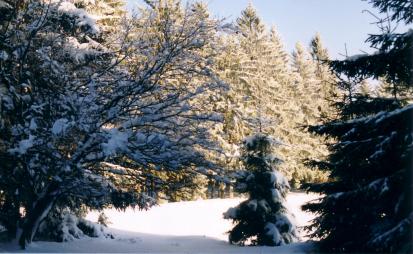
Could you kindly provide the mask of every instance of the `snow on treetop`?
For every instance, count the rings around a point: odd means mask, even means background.
[[[58,11],[62,13],[64,13],[70,16],[71,17],[75,17],[77,22],[76,23],[77,26],[82,27],[88,27],[91,33],[96,34],[100,32],[100,30],[96,23],[96,19],[91,15],[84,10],[85,9],[80,9],[76,7],[73,3],[66,1],[56,1],[58,4]]]
[[[277,146],[282,144],[282,142],[277,139],[274,138],[261,133],[256,134],[252,135],[251,135],[245,138],[244,141],[247,147],[252,147],[256,145],[257,143],[258,142],[263,141],[268,142],[268,145]]]
[[[368,56],[368,54],[355,54],[357,55],[350,56],[345,59],[347,61],[355,61],[361,58]]]

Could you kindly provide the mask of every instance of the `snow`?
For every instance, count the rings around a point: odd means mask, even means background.
[[[62,118],[55,121],[52,127],[52,133],[55,135],[59,135],[64,133],[67,128],[68,120],[64,118]]]
[[[60,12],[76,18],[76,25],[80,27],[84,26],[88,27],[91,31],[93,33],[99,33],[99,28],[96,23],[96,19],[89,14],[83,9],[78,8],[72,3],[68,1],[63,1],[59,3],[58,10]]]
[[[9,149],[9,153],[13,154],[17,153],[21,155],[25,154],[29,148],[30,149],[34,144],[33,143],[35,137],[31,135],[30,134],[28,139],[21,140],[19,143],[19,145],[17,148]]]
[[[293,227],[292,223],[295,224],[297,223],[295,219],[295,218],[288,214],[278,213],[276,219],[276,224],[277,228],[280,228],[286,225],[288,225],[289,230],[288,232],[290,233],[294,231],[295,231],[295,227]]]
[[[111,129],[108,131],[109,137],[109,141],[108,139],[107,143],[102,144],[104,151],[105,155],[110,155],[114,153],[118,150],[121,150],[127,147],[129,135],[127,132],[123,132],[118,130],[119,129],[113,128],[115,129]]]
[[[237,217],[237,211],[239,210],[233,207],[232,207],[230,208],[225,212],[223,214],[224,219],[233,219]]]
[[[71,252],[118,253],[122,252],[145,253],[233,253],[241,254],[246,253],[306,253],[311,251],[313,245],[309,242],[302,242],[276,247],[242,247],[228,244],[226,233],[232,226],[231,222],[224,219],[222,213],[244,200],[236,197],[236,199],[217,199],[163,204],[146,211],[128,209],[124,212],[111,209],[106,209],[105,213],[109,219],[109,229],[115,238],[84,238],[62,243],[48,242],[33,242],[25,252]],[[304,203],[317,198],[317,195],[294,192],[287,195],[287,206],[294,214],[299,227],[306,225],[314,216],[300,210],[300,206]],[[0,246],[0,252],[21,252],[16,245],[9,244]],[[100,212],[95,211],[88,214],[87,219],[97,222]],[[305,239],[303,231],[300,237]]]
[[[360,59],[361,58],[369,56],[368,54],[358,54],[356,55],[350,56],[345,59],[347,61],[356,61]]]
[[[250,201],[249,201],[247,205],[248,205],[248,206],[252,211],[256,211],[257,207],[257,200],[255,199]]]
[[[9,57],[6,51],[0,51],[0,60],[6,61]],[[1,0],[0,2],[0,9],[1,7]]]
[[[259,205],[262,209],[263,210],[266,212],[270,209],[270,207],[268,203],[265,199],[263,199],[258,202]]]
[[[29,129],[32,130],[36,130],[37,128],[37,126],[35,118],[32,118],[30,122]]]
[[[79,43],[79,41],[74,37],[66,37],[65,49],[67,52],[76,63],[80,63],[84,62],[87,58],[89,56],[94,56],[98,54],[100,53],[97,49],[100,45],[95,42],[96,41],[90,40],[86,43]]]
[[[271,190],[272,198],[274,201],[275,202],[281,202],[283,199],[280,193],[277,189],[273,189]]]
[[[272,236],[274,242],[278,244],[279,244],[281,240],[281,236],[276,226],[272,223],[267,223],[265,227],[266,233],[266,235],[271,236]]]
[[[379,124],[380,122],[385,120],[391,117],[408,112],[408,111],[413,109],[413,103],[402,108],[391,111],[384,111],[380,112],[373,116],[369,116],[357,118],[344,122],[348,124],[357,123],[367,123],[370,121],[374,121],[374,124]],[[336,124],[332,124],[332,126],[336,125],[340,125],[343,123],[334,123]]]
[[[8,8],[6,9],[10,9],[13,7],[9,5],[9,4],[2,0],[0,0],[0,9],[3,9],[1,8],[5,9]]]
[[[289,184],[287,180],[283,175],[283,174],[276,170],[275,170],[269,173],[270,177],[272,183],[276,183],[277,185],[288,186],[289,188]]]
[[[65,242],[70,242],[76,239],[80,239],[86,236],[85,232],[80,229],[86,227],[88,228],[87,235],[93,235],[91,236],[106,238],[111,236],[105,232],[106,228],[99,224],[90,222],[90,221],[80,218],[74,215],[67,210],[61,211],[61,218],[56,220],[52,219],[52,223],[57,224],[56,228],[58,228],[56,233],[58,238],[60,238]],[[38,230],[43,234],[49,233],[48,230],[49,223],[41,223]]]

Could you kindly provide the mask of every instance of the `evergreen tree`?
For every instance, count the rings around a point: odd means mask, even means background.
[[[224,218],[233,220],[236,224],[234,228],[229,231],[229,239],[230,243],[239,244],[243,245],[249,242],[253,245],[261,245],[276,246],[290,243],[297,240],[297,234],[295,226],[292,223],[292,216],[287,210],[284,205],[287,192],[289,188],[288,180],[279,172],[275,169],[275,165],[281,161],[272,154],[272,146],[275,142],[265,135],[260,134],[249,137],[245,140],[241,159],[244,166],[244,171],[239,172],[235,190],[240,193],[244,193],[248,194],[248,199],[237,206],[224,213]]]
[[[239,167],[239,145],[245,137],[251,133],[254,129],[258,130],[263,119],[268,118],[266,110],[268,108],[263,98],[264,94],[264,90],[267,83],[263,83],[261,87],[257,85],[264,80],[264,74],[268,69],[269,63],[266,63],[260,52],[268,47],[264,44],[268,44],[264,26],[261,20],[256,13],[255,9],[250,4],[242,13],[241,17],[237,19],[236,26],[228,32],[228,31],[218,38],[223,46],[222,52],[217,58],[217,68],[222,78],[229,84],[229,89],[225,93],[221,95],[217,103],[220,107],[224,114],[224,121],[222,125],[216,126],[215,132],[224,150],[219,158],[219,162],[226,171],[228,175],[232,175],[234,168]],[[210,189],[215,189],[215,185],[211,184]],[[222,186],[216,186],[221,189],[226,188]],[[266,128],[269,124],[265,124]]]
[[[300,106],[300,110],[303,114],[299,117],[303,117],[297,121],[304,125],[308,125],[317,122],[320,118],[321,111],[320,109],[324,100],[320,95],[321,89],[318,82],[316,75],[316,66],[312,60],[307,50],[299,43],[296,44],[296,49],[293,53],[293,67],[296,80],[294,86],[294,96]]]
[[[318,93],[327,93],[321,87],[319,77],[314,75],[315,69],[315,64],[303,47],[302,54],[294,58],[298,63],[291,68],[290,57],[285,50],[281,39],[274,26],[268,31],[251,3],[241,14],[236,23],[236,33],[228,35],[222,40],[226,47],[219,61],[219,70],[222,78],[229,84],[230,88],[224,95],[223,101],[227,104],[222,133],[222,138],[227,141],[227,147],[232,159],[232,165],[237,165],[236,157],[238,146],[245,137],[253,133],[262,131],[271,135],[283,137],[284,145],[279,148],[279,156],[286,162],[279,168],[296,188],[303,182],[321,182],[327,180],[327,175],[319,171],[306,167],[303,162],[310,154],[314,158],[327,155],[327,148],[321,144],[321,139],[305,131],[302,126],[320,122],[320,116],[331,109]],[[299,73],[299,68],[303,68],[308,74]],[[298,119],[290,117],[294,114]],[[230,167],[227,162],[226,167]]]
[[[305,210],[320,214],[308,229],[315,229],[311,236],[320,238],[322,251],[345,252],[412,253],[412,224],[413,220],[412,203],[413,186],[412,181],[413,130],[412,126],[413,110],[412,105],[402,106],[407,103],[402,101],[400,95],[412,89],[412,63],[409,55],[412,51],[413,34],[410,29],[407,33],[397,34],[387,31],[380,35],[371,35],[368,40],[379,50],[374,54],[351,57],[341,61],[334,61],[330,63],[335,72],[355,80],[363,80],[367,78],[382,78],[391,84],[393,98],[388,98],[365,96],[351,96],[352,99],[342,105],[339,119],[320,126],[315,126],[310,129],[318,134],[334,137],[338,141],[330,145],[331,154],[326,161],[313,163],[331,171],[332,181],[324,184],[310,185],[309,190],[326,195],[319,200],[304,205]],[[382,12],[390,12],[389,18],[394,21],[409,24],[413,21],[411,1],[370,0]]]
[[[295,107],[293,108],[294,119],[290,119],[288,127],[292,129],[291,134],[286,137],[289,138],[288,143],[292,146],[289,152],[292,156],[288,159],[292,161],[289,165],[292,173],[292,181],[297,186],[303,183],[314,182],[323,182],[327,180],[327,174],[316,169],[312,169],[306,166],[303,162],[308,158],[318,159],[324,157],[328,154],[327,147],[323,144],[321,139],[312,134],[305,131],[304,126],[320,123],[323,114],[322,109],[328,112],[329,106],[324,97],[319,95],[323,93],[321,81],[317,76],[317,66],[308,51],[299,43],[296,43],[296,49],[293,53],[293,60],[292,64],[294,77],[294,83],[290,85],[291,92],[290,97],[295,101]]]
[[[251,4],[250,3],[237,20],[237,26],[240,36],[240,68],[238,71],[238,82],[240,83],[241,93],[244,97],[244,105],[245,110],[244,114],[244,123],[249,133],[256,131],[260,132],[268,130],[269,125],[264,122],[270,119],[269,112],[270,108],[268,103],[266,103],[265,97],[274,94],[273,89],[269,89],[270,84],[265,78],[268,74],[268,63],[262,55],[268,51],[268,39],[264,25]]]
[[[84,9],[93,15],[99,25],[101,30],[105,33],[104,37],[109,37],[111,32],[112,34],[121,23],[122,19],[125,17],[126,13],[125,4],[126,4],[125,0],[97,0],[91,1],[77,0],[73,0],[76,7]]]
[[[334,119],[338,113],[335,107],[335,103],[334,103],[339,95],[339,91],[335,86],[337,79],[335,75],[329,67],[328,62],[330,59],[328,51],[324,46],[322,42],[321,36],[318,32],[311,41],[310,44],[310,51],[312,58],[315,63],[316,67],[316,79],[318,80],[320,89],[320,94],[324,100],[325,106],[320,106],[321,110],[321,117],[324,121],[328,119]]]
[[[372,91],[368,81],[367,80],[363,80],[360,84],[358,88],[358,89],[357,93],[361,95],[366,96],[372,95]]]
[[[242,12],[236,23],[236,33],[226,37],[226,54],[220,59],[227,61],[222,69],[221,76],[230,84],[230,88],[224,100],[226,102],[228,111],[225,116],[224,123],[224,137],[228,142],[229,149],[232,149],[232,164],[227,166],[233,168],[237,165],[236,155],[239,153],[239,145],[245,137],[255,132],[263,131],[267,133],[273,133],[275,124],[281,122],[282,108],[273,102],[278,99],[279,104],[289,103],[282,93],[282,86],[286,84],[289,76],[287,72],[288,58],[283,49],[282,44],[274,28],[269,34],[253,6],[249,4],[246,9]]]

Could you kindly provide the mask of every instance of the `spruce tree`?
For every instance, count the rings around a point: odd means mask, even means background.
[[[229,241],[233,244],[244,244],[276,246],[290,243],[297,240],[297,234],[295,226],[292,222],[292,216],[284,206],[286,196],[289,186],[287,179],[274,167],[280,161],[272,153],[273,140],[264,134],[256,134],[245,139],[241,159],[245,170],[239,172],[235,189],[238,193],[247,194],[249,198],[235,207],[230,209],[224,213],[224,218],[233,220],[236,225],[233,229],[229,231]]]
[[[295,103],[293,114],[295,115],[294,119],[290,119],[288,127],[292,129],[291,134],[287,136],[292,147],[290,149],[291,158],[290,169],[292,172],[292,181],[298,188],[302,183],[315,182],[323,182],[327,180],[327,174],[315,168],[312,169],[304,163],[307,158],[324,158],[328,153],[327,148],[319,137],[307,132],[304,127],[315,124],[320,123],[323,114],[322,109],[328,112],[329,108],[324,97],[319,95],[323,93],[321,82],[317,75],[317,67],[316,63],[311,57],[307,49],[301,44],[297,42],[296,48],[292,55],[293,59],[292,65],[294,81],[290,86],[291,92],[290,96]]]
[[[324,47],[320,34],[316,33],[310,43],[310,52],[313,60],[316,66],[316,78],[319,84],[320,94],[323,100],[324,105],[320,106],[321,112],[321,117],[323,121],[334,119],[337,115],[337,111],[334,103],[339,95],[338,90],[335,86],[337,78],[330,68],[328,64],[330,57],[327,48]]]
[[[327,180],[327,175],[317,170],[306,167],[303,162],[309,155],[314,158],[327,155],[327,151],[320,138],[310,134],[304,130],[303,126],[321,122],[320,118],[325,112],[330,112],[330,108],[319,93],[327,93],[320,87],[321,77],[314,75],[316,64],[303,47],[302,50],[303,54],[294,58],[307,70],[307,74],[300,73],[298,64],[291,65],[291,57],[285,50],[280,36],[275,27],[267,29],[253,6],[250,3],[237,20],[235,28],[235,34],[226,34],[222,39],[224,45],[224,52],[218,59],[218,68],[220,75],[229,85],[229,89],[222,100],[226,106],[221,138],[226,141],[226,145],[229,157],[225,166],[231,168],[228,164],[237,165],[236,155],[239,145],[246,136],[262,131],[273,136],[282,137],[284,145],[279,148],[279,155],[285,162],[279,168],[295,188],[306,182],[321,182]],[[309,76],[302,79],[301,74]],[[291,119],[291,114],[298,117]],[[326,50],[320,45],[323,52]]]
[[[263,99],[264,91],[268,86],[264,79],[270,63],[264,61],[262,51],[268,49],[268,37],[265,30],[265,26],[257,14],[251,3],[242,13],[238,19],[234,28],[220,36],[219,40],[222,45],[221,54],[217,56],[217,68],[221,77],[228,83],[229,89],[219,97],[216,105],[221,105],[220,107],[224,114],[224,120],[222,125],[217,125],[214,131],[220,142],[223,146],[223,151],[219,157],[220,163],[230,177],[235,169],[239,166],[239,156],[240,144],[247,135],[251,134],[253,130],[259,130],[259,125],[258,118],[263,119],[268,117],[266,100]],[[211,189],[216,188],[211,184]],[[227,189],[231,188],[227,185]]]
[[[321,238],[321,251],[337,252],[412,253],[412,225],[413,221],[412,200],[413,185],[412,180],[413,131],[412,127],[413,113],[412,104],[405,106],[407,102],[402,100],[401,94],[408,94],[411,98],[412,78],[412,62],[409,54],[413,49],[413,35],[412,30],[399,34],[384,30],[383,34],[370,36],[368,40],[378,50],[375,54],[350,57],[342,61],[331,61],[330,65],[336,73],[354,80],[363,80],[367,78],[380,78],[391,84],[393,97],[353,96],[342,105],[338,119],[320,126],[314,126],[309,129],[320,135],[326,135],[338,140],[330,145],[331,154],[327,160],[313,163],[331,172],[332,181],[324,184],[310,185],[309,190],[326,195],[319,200],[306,204],[303,209],[320,214],[308,229],[313,229],[312,237]],[[383,13],[389,12],[388,21],[413,23],[412,1],[370,0]]]

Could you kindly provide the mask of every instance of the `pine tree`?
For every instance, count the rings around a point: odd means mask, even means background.
[[[330,59],[328,51],[324,46],[321,37],[321,36],[318,32],[311,41],[310,44],[310,52],[313,60],[316,66],[316,79],[318,80],[320,88],[320,93],[326,105],[320,106],[321,110],[321,117],[324,121],[330,119],[334,119],[338,113],[335,107],[334,103],[339,95],[337,88],[335,86],[337,79],[335,75],[329,67],[328,62]]]
[[[269,119],[269,108],[264,97],[275,92],[269,88],[269,83],[265,80],[268,63],[264,60],[267,60],[260,54],[267,53],[268,43],[267,36],[264,25],[251,4],[250,3],[237,20],[237,27],[240,34],[240,45],[241,49],[240,66],[240,70],[238,70],[238,75],[241,91],[244,97],[245,116],[244,120],[249,133],[252,131],[267,131],[269,125],[263,122]]]
[[[288,87],[292,81],[291,75],[290,64],[290,55],[286,51],[284,45],[280,36],[275,26],[272,26],[269,33],[268,38],[268,49],[264,56],[267,58],[268,65],[266,66],[269,75],[277,85],[275,89],[280,93]],[[279,98],[283,97],[283,95],[278,95]]]
[[[255,132],[261,131],[270,135],[283,137],[284,145],[279,148],[279,156],[286,162],[279,168],[296,188],[303,182],[321,182],[327,179],[327,174],[306,167],[303,162],[308,156],[310,151],[314,159],[327,154],[326,148],[321,144],[321,139],[309,134],[304,130],[302,126],[319,122],[322,114],[329,112],[327,104],[317,91],[325,92],[321,87],[319,76],[314,76],[315,63],[303,48],[303,55],[297,58],[304,59],[302,64],[308,73],[298,73],[298,65],[291,69],[290,56],[286,53],[281,39],[274,26],[268,31],[252,5],[250,3],[237,20],[236,27],[236,34],[229,34],[222,40],[226,47],[221,59],[219,70],[223,79],[228,83],[230,87],[223,100],[226,104],[227,109],[224,120],[223,139],[227,141],[228,150],[236,151],[228,154],[234,155],[243,138]],[[236,161],[232,155],[232,166],[236,165]],[[297,119],[291,118],[291,115],[297,115]],[[301,74],[309,76],[302,79]]]
[[[372,91],[368,81],[367,80],[363,80],[360,84],[358,88],[358,89],[357,93],[363,96],[367,96],[372,95]]]
[[[281,161],[272,154],[272,147],[275,142],[265,135],[261,134],[257,134],[246,138],[241,159],[244,166],[245,171],[240,171],[238,176],[235,190],[240,193],[244,193],[248,194],[248,199],[237,206],[224,213],[224,218],[233,220],[236,224],[234,228],[229,231],[229,239],[230,243],[243,245],[249,242],[253,245],[261,245],[276,246],[290,243],[297,240],[296,226],[292,224],[292,216],[287,210],[284,205],[286,196],[289,186],[287,179],[281,173],[275,169],[275,165]]]
[[[217,125],[214,131],[224,150],[219,157],[219,162],[230,176],[238,165],[239,145],[242,141],[252,130],[260,128],[260,121],[267,118],[266,106],[258,101],[264,102],[264,87],[257,86],[263,79],[266,66],[268,66],[259,52],[267,47],[267,38],[263,24],[252,5],[249,5],[242,13],[241,17],[237,19],[237,24],[231,31],[223,34],[219,39],[222,45],[221,54],[217,56],[217,69],[220,75],[229,85],[229,89],[219,97],[217,103],[224,114],[224,121],[222,125]],[[221,189],[230,188],[227,183],[227,187],[217,186]],[[215,190],[215,185],[212,184],[209,189]]]
[[[292,130],[288,136],[288,142],[292,147],[289,148],[289,160],[290,172],[292,172],[292,182],[296,185],[295,187],[299,186],[303,183],[314,182],[323,182],[327,180],[327,174],[315,168],[311,169],[304,163],[307,158],[323,158],[328,154],[327,149],[320,138],[304,130],[304,126],[312,125],[320,122],[323,114],[322,109],[328,109],[328,105],[325,99],[320,95],[323,91],[321,82],[316,75],[317,66],[306,49],[300,43],[296,43],[296,49],[293,53],[293,63],[292,63],[294,78],[294,83],[290,85],[291,93],[288,98],[292,98],[295,103],[291,113],[296,117],[288,121],[288,128]]]
[[[412,194],[413,190],[412,177],[413,134],[412,123],[413,110],[412,105],[405,105],[400,96],[412,88],[411,59],[408,52],[412,52],[413,34],[411,30],[401,34],[395,34],[391,32],[384,30],[382,35],[371,35],[368,40],[379,50],[374,54],[351,57],[341,61],[332,61],[330,64],[334,71],[355,80],[364,80],[368,78],[382,78],[391,84],[393,98],[364,96],[354,96],[341,107],[340,118],[320,126],[315,126],[310,129],[320,135],[327,135],[338,140],[330,146],[331,156],[325,161],[313,163],[331,171],[332,182],[312,186],[308,190],[324,194],[323,198],[305,205],[303,209],[320,214],[308,229],[315,229],[311,236],[320,238],[322,251],[345,252],[412,253],[412,226],[413,221],[412,202]],[[390,12],[389,21],[411,23],[413,19],[410,1],[372,0],[373,5],[379,8],[380,12]]]
[[[283,88],[288,82],[288,56],[285,52],[279,37],[274,27],[270,32],[266,31],[265,26],[250,3],[237,20],[236,27],[236,34],[228,35],[225,39],[226,50],[221,61],[225,60],[227,62],[222,67],[221,77],[230,85],[229,91],[225,95],[225,99],[227,112],[225,116],[224,125],[224,137],[228,142],[229,150],[234,151],[230,154],[236,155],[239,149],[239,145],[245,137],[256,131],[262,131],[268,133],[274,133],[275,129],[275,123],[281,123],[282,108],[278,105],[289,103],[283,93]],[[233,166],[238,162],[234,159],[236,156],[232,156]]]

